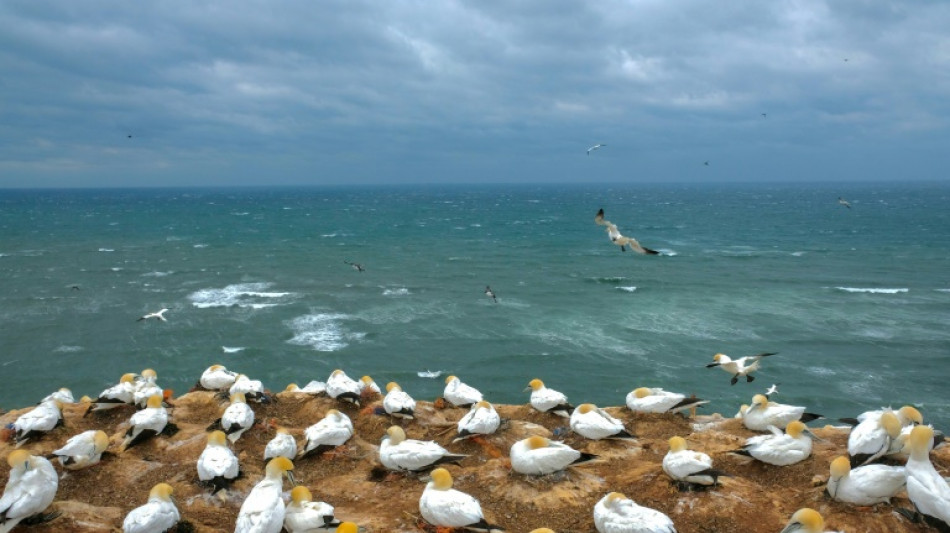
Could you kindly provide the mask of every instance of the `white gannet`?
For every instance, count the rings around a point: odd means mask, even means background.
[[[358,406],[360,403],[360,388],[358,383],[347,375],[343,370],[337,369],[332,372],[327,381],[326,386],[327,394],[332,398],[352,402]]]
[[[391,470],[416,472],[426,470],[445,463],[456,463],[469,456],[452,453],[433,441],[423,441],[412,439],[407,439],[404,430],[398,426],[390,426],[383,437],[379,449],[379,458],[384,467]]]
[[[467,408],[483,399],[481,392],[474,388],[462,382],[455,375],[449,375],[445,380],[445,387],[443,393],[444,399],[454,406],[459,407]]]
[[[469,411],[459,421],[457,425],[457,435],[453,442],[480,435],[489,435],[494,433],[500,425],[501,420],[493,405],[486,401],[482,400],[472,405]]]
[[[772,384],[766,391],[765,393],[764,393],[766,397],[769,397],[774,394],[778,394],[778,385],[781,385],[779,384]]]
[[[102,453],[108,448],[109,439],[106,433],[100,430],[88,430],[71,437],[62,447],[52,452],[58,458],[61,465],[68,470],[76,470],[88,467],[99,463]]]
[[[163,322],[167,321],[163,314],[170,309],[164,308],[156,312],[148,313],[144,315],[137,319],[137,321],[145,321],[152,318],[158,319],[158,320]]]
[[[903,426],[922,423],[922,416],[918,410],[910,406],[903,406],[897,412],[887,409],[862,413],[858,418],[859,422],[851,430],[848,440],[848,452],[851,457],[851,466],[857,466],[869,463],[878,459],[888,452],[892,441],[898,438]]]
[[[681,412],[708,403],[707,400],[687,396],[683,394],[666,391],[661,388],[654,388],[640,387],[627,394],[625,404],[631,411],[643,413],[672,413]]]
[[[416,405],[416,401],[395,382],[389,382],[386,386],[387,392],[383,400],[383,406],[385,411],[392,416],[400,418],[413,419]]]
[[[561,471],[569,467],[583,464],[598,458],[595,455],[578,451],[561,442],[551,440],[541,436],[533,436],[514,443],[510,449],[510,460],[512,469],[516,472],[527,475],[545,475]]]
[[[726,476],[727,474],[713,468],[712,459],[705,453],[688,449],[687,442],[682,437],[674,436],[669,439],[669,452],[663,457],[662,465],[663,471],[682,488],[686,488],[690,485],[697,485],[705,487],[717,485],[719,476]]]
[[[314,503],[311,492],[304,486],[300,485],[293,488],[291,492],[291,502],[286,508],[283,527],[290,533],[314,533],[320,531],[330,531],[337,527],[337,533],[341,533],[339,527],[343,525],[335,519],[334,514],[335,510],[333,506],[327,503],[318,501]],[[353,533],[357,532],[354,528]]]
[[[347,440],[353,436],[354,430],[352,423],[348,416],[335,409],[330,409],[320,421],[306,428],[304,433],[306,440],[304,447],[298,453],[298,459],[314,454],[318,454],[344,444]]]
[[[497,303],[497,299],[495,294],[491,288],[490,286],[486,286],[485,293],[487,297],[491,299],[494,303]]]
[[[228,447],[225,433],[219,430],[209,433],[207,441],[207,445],[200,455],[196,464],[199,481],[203,484],[212,487],[212,495],[223,489],[227,489],[240,474],[240,469],[237,456]]]
[[[587,149],[587,155],[589,156],[592,151],[599,149],[607,145],[603,143],[599,143],[592,146]]]
[[[15,527],[20,521],[43,512],[52,502],[58,488],[58,475],[51,463],[46,458],[31,455],[27,450],[14,450],[7,457],[7,462],[10,468],[9,477],[0,501],[0,533],[6,533]]]
[[[733,360],[727,355],[720,353],[715,354],[713,358],[714,362],[706,365],[707,368],[719,366],[723,370],[732,375],[731,384],[735,385],[740,377],[744,376],[747,382],[752,382],[755,378],[750,374],[759,369],[761,358],[777,354],[774,352],[767,352],[751,356],[747,356]]]
[[[287,477],[293,487],[295,484],[292,472],[294,466],[291,460],[284,457],[278,457],[268,462],[265,471],[265,477],[255,485],[242,504],[237,519],[234,533],[279,533],[283,526],[285,515],[285,505],[281,496],[283,491],[283,476]]]
[[[918,426],[913,428],[906,443],[910,456],[905,466],[907,474],[907,493],[918,512],[936,521],[942,521],[944,526],[950,526],[950,486],[947,482],[936,470],[930,460],[929,453],[933,440],[934,430],[928,426]]]
[[[531,406],[538,411],[544,413],[550,413],[567,418],[569,417],[574,408],[568,401],[566,395],[553,389],[547,388],[540,379],[535,378],[530,381],[524,392],[531,391],[530,400]]]
[[[284,391],[290,393],[300,393],[314,395],[314,396],[326,393],[327,390],[326,383],[316,380],[310,380],[304,387],[300,387],[295,383],[288,384]]]
[[[92,411],[98,411],[111,409],[125,405],[135,405],[134,393],[136,388],[135,380],[138,374],[132,373],[127,373],[122,376],[117,384],[109,387],[101,392],[96,400],[92,402],[89,409],[84,415]]]
[[[180,514],[172,499],[173,487],[166,483],[160,483],[151,488],[147,503],[130,511],[123,521],[123,533],[156,533],[168,531],[180,521]]]
[[[234,383],[239,373],[228,370],[222,365],[216,364],[207,368],[201,375],[199,379],[199,385],[207,390],[216,391],[221,391],[228,390]]]
[[[39,403],[40,403],[52,400],[59,400],[62,404],[71,403],[69,404],[76,403],[74,397],[70,389],[64,387],[48,395],[42,399]]]
[[[164,392],[162,388],[157,385],[157,372],[150,368],[142,371],[135,381],[133,396],[135,405],[139,408],[144,408],[149,398],[154,395],[163,396]]]
[[[368,398],[373,396],[382,394],[381,389],[369,375],[363,375],[357,383],[359,392],[362,398]]]
[[[244,395],[245,401],[264,402],[269,400],[268,396],[263,384],[260,380],[254,380],[243,374],[238,374],[234,382],[228,390],[228,394],[232,396],[239,393]]]
[[[863,506],[868,506],[880,503],[889,503],[890,499],[906,485],[907,475],[904,466],[892,466],[876,464],[868,465],[852,469],[848,457],[840,456],[833,460],[830,466],[830,474],[826,488],[829,495],[835,500]]]
[[[612,492],[603,497],[594,507],[593,512],[595,527],[599,533],[676,533],[675,527],[671,519],[661,512],[651,508],[641,506],[621,493],[617,492]]]
[[[824,533],[824,520],[818,512],[810,508],[802,508],[795,512],[789,521],[780,533]]]
[[[437,468],[431,472],[431,480],[427,484],[419,500],[419,507],[422,517],[429,523],[438,527],[457,527],[490,532],[500,532],[504,531],[501,527],[489,524],[484,518],[480,504],[475,498],[468,494],[452,488],[453,482],[451,474],[445,468]]]
[[[801,421],[792,421],[787,425],[784,433],[773,426],[769,428],[772,434],[751,437],[747,439],[743,448],[731,452],[737,454],[749,456],[764,463],[780,466],[785,466],[797,463],[809,457],[811,453],[813,435]]]
[[[916,425],[912,424],[903,427],[900,433],[896,438],[892,438],[888,450],[885,455],[888,458],[905,463],[909,457],[909,450],[905,449],[906,442],[912,430]],[[938,430],[934,430],[934,438],[931,449],[944,442],[946,439],[944,434]]]
[[[286,428],[278,427],[275,436],[269,441],[264,450],[264,460],[267,461],[276,457],[282,456],[292,460],[297,456],[297,445],[294,437],[290,434]]]
[[[769,401],[768,397],[762,394],[756,394],[753,398],[751,404],[744,413],[742,420],[746,428],[755,431],[768,431],[767,426],[784,427],[793,420],[800,420],[805,423],[825,417],[818,414],[804,412],[806,407],[782,404]]]
[[[38,437],[63,424],[63,419],[61,409],[61,402],[54,400],[50,400],[41,403],[31,410],[19,416],[13,424],[15,443],[18,448],[32,438]]]
[[[851,203],[841,197],[838,197],[838,203],[843,206],[849,209],[851,209],[852,205],[851,207]]]
[[[606,231],[611,241],[620,247],[621,251],[625,252],[627,247],[636,252],[641,254],[654,255],[659,255],[657,251],[641,246],[637,240],[631,237],[623,236],[619,231],[616,225],[604,219],[604,210],[600,209],[595,217],[595,224],[606,226]]]
[[[147,400],[146,408],[133,414],[130,419],[130,426],[126,433],[124,440],[120,447],[120,451],[124,451],[130,447],[139,443],[162,432],[168,423],[168,416],[166,408],[162,404],[162,396],[158,395],[153,395]]]
[[[570,416],[570,428],[576,433],[586,438],[594,440],[607,439],[632,439],[636,437],[625,430],[622,422],[595,405],[590,403],[585,403],[577,407]]]
[[[246,402],[244,394],[240,393],[231,394],[230,404],[223,413],[220,420],[220,426],[226,435],[228,440],[233,443],[237,441],[245,431],[253,426],[255,418],[255,413]]]

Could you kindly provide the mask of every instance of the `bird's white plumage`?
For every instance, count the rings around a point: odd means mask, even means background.
[[[7,456],[10,467],[9,477],[0,501],[0,514],[6,518],[0,526],[0,533],[6,533],[12,529],[22,520],[45,510],[52,502],[58,488],[58,475],[51,463],[43,457],[31,455],[24,450],[18,450]]]
[[[626,405],[631,411],[643,413],[659,413],[676,412],[703,404],[708,403],[708,401],[697,399],[693,402],[688,402],[684,405],[680,405],[688,398],[684,394],[667,391],[661,388],[639,388],[627,394],[625,400]]]
[[[162,533],[172,528],[180,519],[179,511],[171,499],[165,496],[152,494],[149,498],[147,503],[130,511],[123,521],[123,533]]]
[[[281,471],[271,468],[269,464],[264,478],[255,485],[242,504],[237,519],[234,533],[279,533],[283,526],[285,515],[285,504],[281,496],[283,481]],[[271,461],[279,461],[279,458]]]
[[[612,416],[604,410],[591,404],[583,404],[574,410],[570,418],[570,428],[576,433],[588,439],[597,440],[608,438],[624,438],[627,433],[622,422]]]
[[[766,463],[779,466],[785,466],[797,463],[809,457],[812,447],[811,438],[805,434],[805,430],[796,430],[784,433],[773,426],[770,434],[752,437],[746,440],[744,448],[753,458]],[[793,422],[789,425],[802,424],[799,422]]]
[[[757,395],[744,414],[742,420],[745,427],[754,431],[768,431],[768,426],[785,427],[789,422],[800,419],[804,413],[806,408],[802,406],[796,406],[771,402],[763,395]]]
[[[70,389],[66,388],[60,388],[60,389],[48,395],[42,399],[40,403],[50,401],[59,401],[62,403],[75,403],[74,397]]]
[[[735,384],[739,377],[746,377],[747,381],[752,381],[754,378],[751,374],[760,368],[762,358],[776,354],[772,353],[764,353],[751,356],[746,356],[736,359],[732,359],[728,355],[719,353],[714,356],[714,362],[706,367],[716,366],[733,376],[732,384]]]
[[[162,432],[168,423],[168,414],[165,407],[158,403],[157,406],[150,406],[133,414],[130,418],[130,427],[127,433],[122,446],[123,450],[145,430],[153,431],[157,434]]]
[[[237,456],[223,443],[212,442],[209,438],[209,441],[196,462],[199,481],[209,481],[219,477],[229,480],[234,480],[239,474],[240,470]]]
[[[940,520],[950,527],[950,484],[936,471],[929,457],[929,452],[933,437],[933,429],[926,426],[920,426],[913,429],[906,445],[909,450],[910,456],[905,466],[907,474],[907,494],[919,512]]]
[[[554,441],[538,436],[517,441],[511,446],[509,455],[512,468],[516,472],[527,475],[545,475],[564,470],[583,456],[581,452],[572,448],[563,442]]]
[[[14,421],[13,428],[15,432],[15,438],[17,446],[21,445],[29,439],[29,434],[44,433],[50,431],[60,423],[62,419],[62,415],[60,407],[56,400],[50,400],[41,403],[31,410],[21,415]]]
[[[360,390],[359,383],[351,378],[342,370],[335,370],[330,376],[326,383],[326,392],[332,398],[336,399],[340,398],[355,401],[360,395]]]
[[[150,397],[156,395],[163,396],[163,390],[157,383],[157,374],[149,369],[145,369],[142,373],[134,382],[133,403],[140,408],[144,407]]]
[[[465,437],[473,435],[489,435],[494,433],[500,425],[500,417],[492,405],[488,402],[482,400],[471,406],[470,410],[459,421],[457,425],[458,437]]]
[[[397,435],[393,435],[392,429],[383,437],[379,449],[379,458],[381,463],[390,470],[403,471],[421,471],[440,463],[445,457],[454,455],[434,441],[422,441],[414,439],[406,439],[400,427]]]
[[[416,402],[409,394],[405,392],[397,385],[393,383],[387,392],[383,400],[384,411],[393,416],[405,418],[413,418],[416,406]]]
[[[600,500],[594,507],[593,514],[596,529],[600,533],[676,533],[675,527],[671,519],[661,512],[651,508],[641,506],[632,500],[618,493],[611,493]]]
[[[287,505],[285,512],[284,527],[289,533],[314,533],[320,531],[331,531],[333,526],[327,525],[335,523],[334,516],[335,510],[333,506],[325,502],[311,500],[309,490],[306,490],[306,498],[295,497],[292,491],[292,502]],[[304,487],[295,487],[295,491]]]
[[[163,322],[168,321],[164,316],[165,311],[166,312],[170,310],[166,308],[164,308],[156,312],[147,313],[141,316],[138,320],[141,321],[146,321],[153,318]]]
[[[444,399],[453,405],[459,407],[467,407],[482,400],[483,398],[482,393],[476,389],[464,383],[458,378],[454,376],[448,376],[446,379],[446,384],[444,388],[443,395]]]
[[[253,426],[255,418],[254,412],[248,404],[242,400],[236,401],[232,400],[231,404],[227,407],[222,415],[220,423],[223,430],[227,435],[227,437],[232,443],[237,441],[243,433]]]
[[[264,459],[267,460],[281,456],[291,459],[295,458],[297,454],[297,446],[296,441],[292,435],[285,431],[278,431],[274,437],[267,444],[264,451]]]
[[[906,485],[907,475],[904,466],[893,466],[877,464],[867,465],[851,469],[847,458],[841,457],[840,465],[842,470],[838,473],[833,465],[827,485],[827,491],[832,498],[838,501],[864,506],[887,502]]]
[[[534,381],[529,385],[532,389],[530,397],[530,403],[533,408],[540,412],[551,412],[560,416],[570,417],[569,409],[564,408],[564,406],[569,406],[567,396],[561,392],[547,387],[539,380],[537,380],[537,386]]]
[[[118,383],[109,387],[102,391],[94,402],[92,408],[93,411],[110,409],[124,405],[131,405],[135,403],[134,393],[136,388],[135,383],[135,374],[129,373],[122,376]]]
[[[199,384],[205,389],[217,391],[221,391],[230,389],[239,374],[229,370],[222,365],[212,365],[203,372],[199,379]]]
[[[99,434],[97,439],[98,430],[87,430],[68,439],[62,447],[52,452],[57,457],[64,468],[71,470],[81,469],[96,464],[100,461],[102,453],[108,445],[108,437],[103,433]]]
[[[438,483],[435,479],[427,484],[419,500],[419,507],[422,517],[432,525],[443,527],[464,527],[481,522],[484,518],[480,504],[475,498],[468,494],[451,488],[451,477],[449,477],[448,486]]]
[[[239,394],[243,394],[248,401],[260,401],[265,395],[265,389],[262,382],[258,380],[251,379],[247,376],[243,374],[239,374],[229,389],[229,395]]]
[[[662,466],[664,472],[674,480],[703,485],[714,485],[716,477],[704,472],[712,469],[713,462],[709,455],[702,452],[691,450],[686,447],[684,440],[679,447],[671,443],[670,449],[663,459]]]
[[[334,410],[329,410],[323,419],[312,425],[306,428],[304,433],[306,440],[305,446],[297,455],[304,455],[320,446],[340,446],[353,436],[354,429],[351,421],[347,415]]]

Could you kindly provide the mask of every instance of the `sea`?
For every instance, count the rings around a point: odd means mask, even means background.
[[[699,412],[733,416],[742,404],[777,383],[772,400],[801,406],[834,420],[885,406],[915,405],[936,427],[950,430],[950,183],[450,185],[188,189],[0,190],[0,409],[27,407],[62,386],[92,398],[126,373],[155,368],[160,386],[185,394],[209,365],[220,364],[260,380],[273,391],[327,377],[336,368],[355,378],[370,374],[381,387],[392,380],[420,401],[440,397],[446,376],[454,374],[496,403],[527,403],[526,385],[534,377],[567,394],[570,402],[620,407],[629,391],[647,385],[710,400]],[[731,385],[728,373],[706,366],[718,352],[738,357],[773,351],[752,381]],[[621,250],[593,220],[600,207],[622,233],[661,253],[649,256]],[[165,307],[167,322],[136,319]],[[484,294],[489,285],[498,301]]]

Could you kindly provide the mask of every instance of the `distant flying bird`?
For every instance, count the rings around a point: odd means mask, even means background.
[[[838,198],[838,203],[843,206],[848,207],[846,208],[851,209],[851,204],[846,200],[841,197]]]
[[[344,263],[349,265],[354,269],[361,273],[365,271],[365,268],[360,263],[356,263],[345,260],[344,259]]]
[[[594,145],[587,149],[587,155],[589,156],[591,152],[607,145],[599,143]]]
[[[493,302],[497,303],[497,299],[496,296],[492,290],[490,286],[486,286],[485,293],[487,296],[493,300]]]
[[[778,385],[781,385],[779,384],[772,384],[767,390],[765,393],[766,398],[771,396],[771,395],[779,393],[778,392]]]
[[[595,217],[595,224],[606,226],[606,230],[611,241],[620,247],[622,251],[626,251],[627,245],[632,250],[638,253],[652,255],[656,255],[660,252],[641,246],[636,239],[621,235],[616,225],[604,219],[604,210],[600,209]]]
[[[80,287],[77,285],[73,285],[69,288],[71,288],[71,290],[80,290]]]
[[[705,161],[704,164],[705,166],[709,166],[709,161]]]
[[[767,117],[767,114],[765,113],[761,113],[761,115],[763,118]]]
[[[161,321],[167,321],[165,317],[162,315],[170,309],[164,308],[159,311],[151,313],[146,314],[137,319],[137,321],[144,321],[153,318],[155,318]]]

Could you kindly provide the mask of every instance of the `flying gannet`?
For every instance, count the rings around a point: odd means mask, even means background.
[[[738,381],[739,377],[744,376],[747,382],[751,382],[756,378],[750,374],[759,369],[761,358],[769,356],[776,355],[776,353],[762,353],[733,360],[726,354],[718,353],[713,356],[714,362],[706,365],[707,368],[718,367],[733,376],[730,382],[734,386]]]
[[[641,254],[652,255],[659,255],[657,251],[641,246],[637,240],[631,237],[623,236],[619,231],[616,225],[604,219],[604,210],[600,208],[595,217],[595,223],[599,225],[606,226],[606,231],[611,241],[620,247],[622,251],[626,251],[627,247],[636,252]]]
[[[599,143],[594,145],[587,149],[587,155],[589,156],[591,152],[599,149],[606,146],[607,145],[603,143]]]
[[[144,315],[137,319],[137,321],[145,321],[152,318],[158,319],[158,320],[163,322],[167,321],[163,314],[170,309],[163,308],[156,312],[148,313]]]

